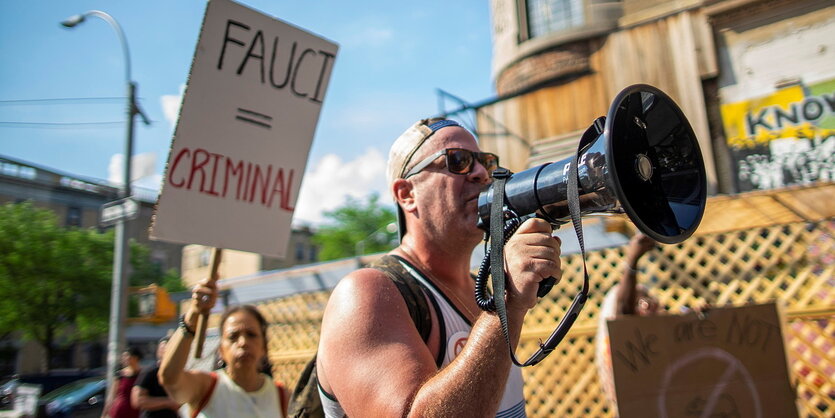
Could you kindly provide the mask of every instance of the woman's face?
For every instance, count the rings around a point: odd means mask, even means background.
[[[135,363],[139,363],[138,362],[133,360],[138,360],[128,352],[126,351],[121,354],[121,358],[120,358],[122,366],[124,367],[135,366],[134,362]]]
[[[220,349],[220,355],[228,367],[242,368],[251,367],[258,369],[262,358],[266,355],[265,348],[265,339],[259,323],[256,318],[246,311],[238,311],[228,316],[222,327]]]

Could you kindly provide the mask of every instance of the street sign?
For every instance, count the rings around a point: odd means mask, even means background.
[[[100,226],[110,226],[122,220],[131,220],[137,217],[139,209],[139,204],[131,198],[125,198],[114,201],[102,205],[101,213]]]
[[[14,412],[20,415],[15,416],[34,416],[37,412],[38,401],[42,390],[42,385],[34,384],[20,384],[15,388],[14,405]]]
[[[151,239],[188,244],[198,244],[283,257],[289,240],[292,218],[306,163],[338,48],[336,44],[297,27],[229,0],[210,0],[208,5],[186,89],[150,234]]]

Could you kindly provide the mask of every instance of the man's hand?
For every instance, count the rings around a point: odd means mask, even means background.
[[[510,239],[505,246],[505,265],[508,276],[507,291],[507,302],[508,310],[515,310],[523,313],[536,305],[539,282],[549,277],[554,277],[558,283],[562,275],[560,259],[560,239],[551,235],[552,227],[547,221],[537,218],[531,218],[523,223]]]

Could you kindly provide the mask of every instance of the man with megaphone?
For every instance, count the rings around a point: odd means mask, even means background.
[[[497,314],[479,309],[473,297],[475,288],[470,271],[470,256],[485,234],[478,226],[478,195],[491,183],[491,173],[498,168],[498,156],[480,151],[474,135],[452,120],[434,119],[419,121],[403,133],[391,147],[388,165],[388,185],[397,205],[401,243],[376,266],[358,270],[343,278],[333,291],[324,314],[317,364],[320,393],[326,416],[525,416],[521,369],[512,364]],[[510,342],[515,349],[525,315],[536,303],[539,284],[544,278],[561,278],[560,240],[551,235],[552,225],[543,219],[531,218],[522,223],[504,247],[507,288],[504,296]],[[419,285],[418,305],[428,306],[428,326],[415,323],[415,303],[407,302],[402,289],[398,288],[404,280]]]
[[[576,155],[514,174],[498,166],[498,156],[480,151],[473,135],[453,121],[443,119],[419,121],[402,134],[392,146],[388,166],[389,188],[396,201],[402,244],[371,268],[358,270],[346,276],[334,290],[324,315],[317,365],[320,398],[327,416],[405,415],[450,416],[525,416],[520,366],[535,365],[549,355],[567,334],[588,298],[590,283],[585,264],[583,285],[553,332],[532,356],[521,363],[514,355],[525,314],[561,277],[559,240],[551,236],[552,227],[572,222],[584,256],[581,216],[608,213],[625,214],[642,233],[659,242],[675,245],[691,236],[701,222],[706,202],[706,176],[698,142],[686,116],[670,97],[653,86],[637,84],[620,91],[605,117],[597,118],[581,137]],[[470,254],[487,230],[491,247],[474,282],[469,275]],[[418,296],[407,288],[419,283]],[[492,275],[492,295],[485,280]]]

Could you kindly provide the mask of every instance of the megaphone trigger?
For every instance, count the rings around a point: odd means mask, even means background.
[[[539,283],[539,287],[537,293],[537,298],[541,298],[547,295],[556,283],[556,279],[553,277],[548,277],[543,280]]]

